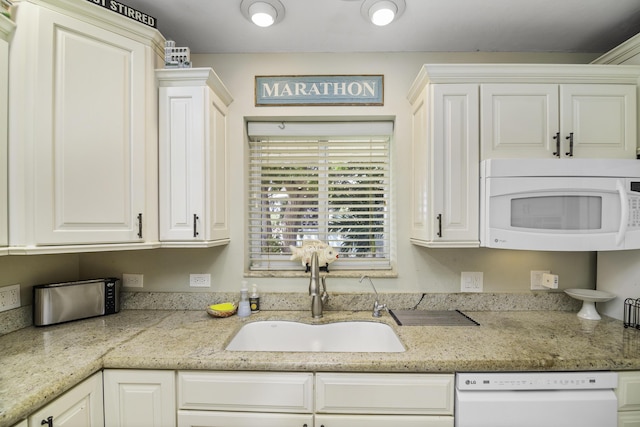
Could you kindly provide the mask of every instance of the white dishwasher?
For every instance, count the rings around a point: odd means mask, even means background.
[[[460,373],[456,375],[455,408],[455,427],[615,427],[617,423],[617,400],[614,390],[617,386],[617,374],[613,372],[515,372],[511,373]]]

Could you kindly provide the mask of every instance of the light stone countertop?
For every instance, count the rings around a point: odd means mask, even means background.
[[[312,319],[309,311],[263,311],[244,319],[234,316],[222,319],[212,318],[202,311],[125,310],[118,314],[41,328],[29,327],[0,337],[0,426],[10,426],[100,369],[107,368],[213,370],[260,370],[291,371],[406,372],[610,370],[640,370],[640,330],[624,329],[622,322],[608,318],[596,322],[580,320],[574,311],[464,311],[468,316],[479,322],[481,326],[397,326],[387,313],[380,319],[372,319],[370,311],[328,311],[320,321]],[[357,320],[381,321],[393,326],[407,350],[402,353],[297,353],[275,352],[232,352],[223,350],[236,331],[245,323],[260,320],[290,320],[317,323]]]

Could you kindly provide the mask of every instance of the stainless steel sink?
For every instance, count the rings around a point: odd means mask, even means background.
[[[404,352],[405,349],[392,327],[383,323],[364,321],[339,322],[324,324],[309,324],[291,321],[259,321],[245,324],[233,338],[225,349],[231,351],[265,351],[288,352],[376,352],[380,353],[393,352]]]

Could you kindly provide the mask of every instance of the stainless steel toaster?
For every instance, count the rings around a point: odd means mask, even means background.
[[[33,287],[33,322],[35,326],[43,326],[120,312],[120,297],[121,281],[116,278],[104,278],[91,280],[62,283],[39,285]]]

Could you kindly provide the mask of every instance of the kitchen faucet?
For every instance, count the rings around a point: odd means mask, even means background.
[[[376,297],[374,303],[372,315],[374,317],[381,317],[381,310],[385,310],[389,311],[386,304],[379,304],[378,295],[377,291],[370,277],[365,275],[364,275],[360,278],[359,282],[361,283],[363,279],[367,278],[368,279],[370,284],[374,291]]]
[[[312,318],[321,318],[323,315],[323,306],[327,303],[329,296],[326,289],[325,277],[320,277],[320,271],[317,252],[314,251],[311,256],[309,294],[312,298],[311,303]],[[319,279],[322,283],[322,291],[320,291],[320,286]]]

